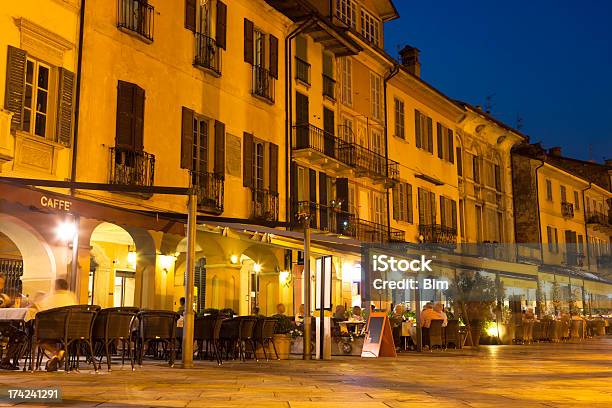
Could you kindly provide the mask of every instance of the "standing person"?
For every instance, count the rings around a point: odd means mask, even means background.
[[[185,307],[186,301],[185,297],[181,297],[179,300],[179,307],[177,311],[179,314],[183,315],[183,314],[185,311]]]

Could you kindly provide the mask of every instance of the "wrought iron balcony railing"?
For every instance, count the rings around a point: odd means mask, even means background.
[[[152,186],[154,181],[155,156],[146,152],[118,146],[110,148],[111,157],[110,170],[110,183],[115,184],[139,186]]]
[[[273,192],[267,189],[263,189],[251,188],[251,218],[256,220],[269,221],[278,221],[279,211],[279,196],[277,192]]]
[[[457,229],[437,224],[419,224],[419,233],[422,238],[422,243],[449,244],[456,244],[457,240]]]
[[[328,98],[334,101],[336,100],[335,92],[336,82],[333,78],[325,74],[323,74],[323,96]]]
[[[351,160],[351,152],[352,146],[348,143],[344,142],[331,133],[325,131],[313,125],[307,124],[301,124],[294,127],[293,150],[311,149],[320,152],[327,156],[338,160],[350,166],[352,165]]]
[[[271,103],[274,103],[275,99],[275,78],[271,76],[270,71],[261,66],[255,65],[253,67],[253,94],[266,100]]]
[[[215,39],[200,33],[195,33],[196,43],[195,57],[194,62],[195,65],[212,71],[219,75],[221,74],[221,61],[220,57],[221,53],[216,43]]]
[[[295,75],[296,79],[308,85],[311,85],[310,72],[311,68],[311,64],[296,56],[295,59]]]
[[[357,218],[356,217],[348,229],[354,233],[348,234],[361,241],[382,243],[389,242],[405,242],[405,232],[402,230],[390,227],[386,225]]]
[[[208,172],[192,172],[192,185],[198,187],[197,194],[198,202],[198,206],[202,211],[217,214],[222,214],[224,207],[224,176],[220,174]]]
[[[605,213],[594,211],[592,211],[587,213],[587,223],[590,224],[598,224],[603,226],[607,226],[612,224],[612,217],[608,216],[607,217]]]
[[[561,202],[561,212],[563,217],[568,218],[573,218],[574,216],[574,207],[573,203],[565,202]]]
[[[12,297],[22,292],[22,285],[21,278],[24,272],[23,265],[23,261],[18,259],[14,259],[0,258],[0,275],[3,275],[5,279],[3,292]]]
[[[148,41],[153,41],[154,23],[154,7],[149,4],[147,0],[118,0],[118,19],[117,26],[121,29],[127,30],[137,34]]]
[[[577,266],[581,267],[584,266],[584,260],[585,256],[583,253],[577,252],[567,252],[566,255],[566,262],[568,266]]]
[[[292,211],[295,220],[298,215],[304,214],[309,216],[309,224],[311,228],[336,234],[349,235],[350,227],[354,219],[354,215],[350,213],[341,210],[332,204],[328,205],[324,205],[308,201],[292,202]]]

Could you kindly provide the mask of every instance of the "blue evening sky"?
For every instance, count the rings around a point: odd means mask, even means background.
[[[421,49],[421,77],[450,97],[485,107],[487,95],[492,95],[492,114],[509,125],[516,126],[518,115],[523,119],[522,131],[530,136],[532,142],[542,141],[545,147],[562,146],[563,154],[586,160],[591,158],[600,162],[605,158],[612,158],[612,0],[606,0],[515,0],[502,2],[493,0],[429,1],[395,0],[401,18],[386,24],[385,36],[386,48],[391,55],[397,56],[398,47],[408,44]]]

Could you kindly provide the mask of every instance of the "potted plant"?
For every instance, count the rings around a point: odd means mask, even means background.
[[[276,319],[277,323],[275,327],[274,342],[278,355],[280,359],[288,359],[291,349],[292,335],[296,335],[294,331],[296,329],[295,325],[287,316],[278,314],[271,317]]]
[[[463,271],[457,274],[453,282],[445,293],[448,299],[453,303],[453,307],[462,317],[464,321],[469,322],[472,340],[472,345],[477,346],[484,328],[484,323],[493,318],[492,309],[496,306],[498,295],[498,290],[494,280],[479,272]]]

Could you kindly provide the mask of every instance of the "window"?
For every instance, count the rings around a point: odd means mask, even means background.
[[[456,149],[457,165],[457,170],[458,176],[462,177],[463,175],[462,153],[462,151],[460,147],[457,147]]]
[[[580,210],[580,206],[579,193],[576,191],[574,191],[574,205],[576,210]]]
[[[501,176],[501,169],[499,165],[495,164],[494,167],[494,173],[495,187],[496,191],[502,192]]]
[[[254,65],[260,67],[265,68],[265,33],[257,29],[254,29]]]
[[[382,119],[382,79],[378,74],[370,73],[370,86],[371,90],[370,94],[371,102],[371,113],[373,118],[378,119]]]
[[[355,142],[354,138],[353,125],[353,119],[349,117],[343,117],[342,121],[341,132],[339,132],[342,139],[344,141],[348,143],[353,143]]]
[[[473,179],[475,183],[480,183],[481,178],[480,175],[480,160],[478,156],[473,154],[472,159],[472,170]]]
[[[404,182],[396,184],[393,188],[393,215],[395,220],[412,223],[413,221],[412,185]]]
[[[422,188],[418,188],[418,195],[419,225],[436,225],[436,213],[435,198],[435,194],[427,190]]]
[[[419,111],[415,109],[415,140],[417,148],[420,148],[429,152],[429,153],[433,153],[433,126],[431,118],[423,114]]]
[[[566,187],[562,185],[560,186],[560,190],[561,202],[563,203],[567,202],[567,198]]]
[[[209,138],[209,132],[208,128],[209,124],[207,120],[196,117],[194,117],[193,126],[193,137],[192,170],[195,170],[192,174],[193,182],[194,185],[200,185],[199,180],[200,173],[208,173],[208,156],[209,148],[208,144]]]
[[[262,190],[265,188],[264,183],[264,143],[259,141],[255,141],[253,150],[254,154],[253,166],[254,184],[254,188],[258,190]]]
[[[455,229],[457,228],[457,215],[456,202],[448,198],[441,196],[440,199],[440,224],[444,227]]]
[[[349,57],[341,59],[341,63],[342,85],[342,101],[345,105],[352,106],[352,61]]]
[[[405,139],[405,119],[404,102],[396,97],[394,100],[395,122],[395,136],[400,138]]]
[[[349,183],[348,188],[349,197],[348,198],[348,203],[349,213],[353,214],[358,218],[359,216],[357,202],[357,186],[353,183]]]
[[[552,186],[552,184],[551,180],[547,179],[546,182],[546,196],[548,201],[553,201]]]
[[[559,246],[558,245],[558,233],[556,228],[549,226],[547,226],[547,232],[548,248],[550,252],[558,253]]]
[[[437,132],[438,154],[439,158],[452,163],[454,162],[454,138],[453,131],[442,124],[437,122]]]
[[[386,224],[385,209],[386,208],[384,194],[378,192],[372,191],[371,194],[371,201],[372,209],[371,213],[373,217],[372,220],[374,222],[382,225]]]
[[[26,64],[25,90],[23,110],[23,115],[22,130],[35,135],[43,137],[47,137],[50,132],[48,128],[49,99],[50,83],[50,67],[41,62],[28,58]]]
[[[339,19],[351,28],[356,28],[356,6],[353,0],[336,0],[336,17]]]
[[[302,167],[298,167],[298,202],[302,202],[310,200],[309,178],[309,174],[308,169]]]
[[[364,38],[369,42],[375,46],[378,46],[379,42],[380,22],[376,18],[366,11],[362,9],[361,12],[361,33]]]

